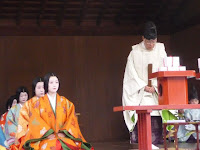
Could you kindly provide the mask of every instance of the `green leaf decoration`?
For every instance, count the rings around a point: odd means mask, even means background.
[[[167,131],[171,131],[174,127],[174,125],[169,125],[166,127]]]
[[[168,110],[162,110],[162,119],[165,124],[168,120],[178,120],[178,118]],[[174,125],[169,125],[165,128],[169,131],[172,130],[174,127]]]
[[[131,119],[134,124],[135,120],[135,115],[133,114],[131,118]]]
[[[162,116],[163,122],[167,122],[169,120],[178,120],[178,118],[168,110],[162,110]]]

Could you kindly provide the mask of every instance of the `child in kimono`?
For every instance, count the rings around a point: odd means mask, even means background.
[[[27,89],[28,88],[21,86],[23,87],[19,87],[16,92],[16,97],[19,102],[16,106],[12,107],[8,112],[6,119],[5,128],[5,138],[6,136],[7,143],[9,146],[13,144],[15,141],[15,135],[17,131],[18,119],[20,110],[24,104],[28,99],[29,93]]]
[[[71,149],[74,150],[89,150],[93,149],[91,145],[85,141],[84,137],[83,137],[79,128],[78,122],[76,117],[74,104],[64,97],[59,95],[57,92],[59,88],[59,81],[57,76],[53,73],[48,73],[44,78],[44,86],[46,94],[42,97],[35,101],[32,105],[29,116],[29,129],[27,133],[24,137],[25,143],[22,148],[23,149],[45,150],[44,149],[51,150],[49,149],[56,150],[62,150],[60,149],[67,150]]]
[[[196,130],[194,125],[190,124],[188,125],[180,125],[178,131],[177,136],[179,140],[179,142],[185,142],[189,140],[189,138],[192,138],[192,135],[196,140],[197,138],[196,132],[191,134],[188,134],[191,132],[195,130]],[[183,112],[183,113],[186,121],[189,122],[194,122],[198,121],[199,123],[200,119],[200,109],[186,109],[181,111]],[[191,104],[199,104],[199,101],[197,91],[195,87],[193,86],[191,90],[192,91],[189,91],[188,97],[190,105]]]

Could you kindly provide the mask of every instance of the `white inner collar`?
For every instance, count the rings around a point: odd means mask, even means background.
[[[52,97],[53,96],[50,96],[47,92],[47,95],[48,97],[53,110],[55,113],[56,105],[56,95]]]

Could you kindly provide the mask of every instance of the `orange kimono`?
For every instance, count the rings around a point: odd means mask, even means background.
[[[29,115],[28,128],[25,133],[26,134],[18,137],[22,137],[19,149],[32,150],[32,149],[37,150],[62,150],[60,149],[67,150],[93,150],[92,146],[88,143],[87,144],[81,133],[75,113],[75,108],[72,102],[64,97],[57,94],[56,97],[56,107],[55,114],[52,108],[50,102],[47,95],[44,96],[32,103],[29,111]],[[18,125],[18,129],[17,133],[19,136],[23,129],[23,122],[22,125]],[[55,138],[51,139],[46,138],[51,134],[55,134]],[[66,137],[58,137],[58,133],[63,133]],[[23,118],[23,111],[22,113],[21,112]]]
[[[23,107],[21,109],[19,114],[18,125],[17,132],[15,136],[16,137],[16,141],[21,142],[21,138],[23,138],[26,134],[28,132],[29,116],[30,112],[30,108],[31,108],[33,103],[37,100],[38,100],[38,97],[34,96],[36,97],[33,97],[29,100],[26,102],[25,103]]]

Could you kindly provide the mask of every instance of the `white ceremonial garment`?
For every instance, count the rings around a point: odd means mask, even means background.
[[[177,133],[177,137],[180,142],[185,142],[191,137],[189,136],[193,136],[196,140],[197,139],[197,135],[196,132],[192,133],[192,131],[195,131],[196,129],[194,125],[193,124],[190,124],[186,125],[179,125],[179,128]],[[187,121],[194,122],[200,122],[200,109],[185,109],[184,112],[184,116]],[[200,130],[200,126],[198,126],[199,131]],[[200,132],[199,135],[200,137]],[[191,132],[191,135],[190,133]]]
[[[139,43],[139,44],[132,46],[132,50],[129,55],[127,61],[124,77],[123,84],[123,89],[122,102],[123,106],[129,106],[150,105],[157,105],[158,103],[157,86],[157,79],[152,79],[152,86],[155,88],[156,92],[152,94],[143,90],[148,83],[148,64],[152,64],[153,65],[152,70],[153,72],[157,72],[158,68],[163,66],[163,58],[167,57],[167,55],[165,51],[165,48],[163,43],[156,43],[154,48],[152,49],[154,50],[147,50],[144,45],[144,42]],[[132,121],[131,118],[135,112],[136,111],[123,111],[124,117],[125,122],[130,132],[131,131],[132,131],[137,121],[137,115],[135,115],[135,122]],[[150,116],[160,116],[159,112],[157,111],[153,111]]]
[[[47,95],[49,99],[51,105],[54,112],[55,114],[56,104],[56,93],[54,97],[50,96],[47,92]]]

